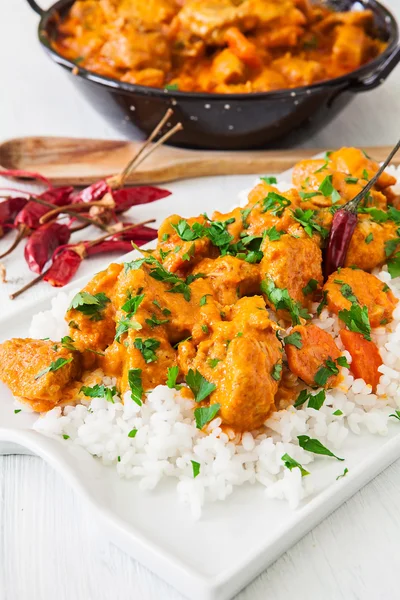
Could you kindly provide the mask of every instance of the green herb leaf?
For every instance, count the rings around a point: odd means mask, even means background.
[[[306,296],[312,293],[317,289],[318,285],[318,281],[314,279],[310,279],[306,286],[302,289],[303,295]]]
[[[277,241],[282,237],[283,233],[283,232],[277,230],[275,226],[272,227],[272,228],[265,230],[265,236],[268,237],[271,242],[276,241]]]
[[[155,352],[160,346],[160,342],[153,338],[149,338],[144,340],[141,338],[136,338],[134,342],[134,347],[140,351],[146,363],[148,364],[157,360],[157,356]]]
[[[314,197],[322,195],[318,192],[305,192],[301,191],[300,190],[299,195],[302,201],[305,201]]]
[[[365,168],[362,173],[362,177],[363,179],[368,181],[369,180],[369,176],[367,171]]]
[[[316,410],[320,410],[320,409],[323,405],[326,399],[326,395],[325,390],[321,390],[321,391],[314,395],[310,395],[309,401],[308,404],[308,408],[312,408]]]
[[[282,367],[282,363],[277,362],[274,366],[272,370],[271,375],[274,380],[278,381],[281,379]]]
[[[66,434],[62,434],[64,435],[62,436],[64,440],[66,440],[70,439],[70,436]]]
[[[72,357],[67,359],[59,357],[56,361],[51,362],[51,364],[47,367],[43,369],[38,373],[35,375],[34,379],[36,380],[40,378],[46,374],[50,372],[54,372],[58,370],[68,364],[72,362],[73,358]]]
[[[358,301],[357,297],[354,294],[352,289],[350,285],[346,283],[343,283],[341,287],[341,294],[342,294],[344,298],[348,299],[349,301],[353,303],[357,303]]]
[[[209,333],[209,329],[207,325],[203,324],[205,325],[201,325],[201,327],[202,331],[206,334]]]
[[[332,414],[335,416],[339,416],[343,415],[343,412],[339,409],[338,409]]]
[[[339,370],[335,362],[330,358],[325,361],[325,365],[320,367],[317,372],[314,378],[315,383],[320,387],[325,386],[327,382],[330,377],[338,374]]]
[[[199,475],[200,471],[200,463],[197,462],[193,460],[191,460],[193,474],[193,478],[195,478]]]
[[[298,222],[303,226],[306,233],[309,237],[312,237],[314,231],[320,234],[323,239],[324,239],[328,236],[329,232],[328,230],[322,227],[315,222],[316,211],[309,209],[305,211],[298,207],[295,211],[292,211],[294,219]]]
[[[259,178],[267,184],[270,185],[276,185],[277,183],[277,178],[273,176],[265,176]]]
[[[323,297],[320,303],[317,308],[317,315],[320,316],[324,307],[328,305],[328,301],[327,299],[328,293],[327,291],[323,291]]]
[[[63,336],[65,337],[61,338],[61,345],[66,349],[74,352],[77,351],[75,346],[74,345],[74,340],[69,336]]]
[[[85,386],[80,387],[80,392],[84,394],[85,396],[93,398],[105,398],[109,403],[114,403],[114,397],[117,393],[117,390],[115,386],[111,388],[101,385],[97,384],[91,387]]]
[[[170,367],[168,368],[167,375],[167,380],[166,385],[167,383],[168,388],[173,389],[180,390],[183,386],[176,383],[179,372],[179,367],[175,365],[176,366]]]
[[[182,259],[185,261],[190,261],[190,260],[195,254],[195,243],[193,242],[190,247],[188,251],[182,255]]]
[[[91,321],[98,321],[103,319],[103,312],[110,300],[105,294],[101,292],[94,295],[84,291],[83,291],[76,294],[72,300],[68,310],[74,309],[80,312],[86,316],[89,316]]]
[[[196,402],[200,402],[206,399],[216,388],[215,384],[209,382],[203,377],[199,371],[190,369],[185,379],[186,382],[189,387],[194,395]]]
[[[302,405],[310,398],[311,395],[312,394],[305,389],[299,393],[299,394],[294,404],[295,409],[296,408]]]
[[[134,402],[140,406],[142,405],[143,388],[142,383],[142,370],[138,368],[128,370],[128,381],[131,391],[131,397]]]
[[[211,294],[204,294],[206,295],[202,296],[199,302],[199,305],[202,306],[206,305],[207,303],[207,296],[211,296]]]
[[[137,429],[133,429],[128,433],[128,437],[133,438],[135,438],[138,430]]]
[[[350,369],[350,366],[348,362],[346,357],[344,356],[342,356],[338,358],[337,357],[336,362],[339,366],[344,367],[348,369]]]
[[[78,330],[80,330],[80,328],[78,324],[73,320],[71,320],[70,322],[69,320],[68,326],[73,329]]]
[[[301,473],[302,478],[303,477],[310,474],[309,473],[309,472],[305,470],[301,464],[291,457],[286,453],[280,458],[283,462],[285,467],[289,469],[290,471],[294,469],[295,468],[299,468]]]
[[[269,192],[267,196],[263,201],[263,205],[262,212],[270,212],[277,217],[281,217],[285,209],[286,208],[291,205],[291,201],[279,194],[275,192]]]
[[[315,174],[319,173],[327,169],[328,165],[329,165],[329,161],[327,159],[324,164],[321,167],[314,171]]]
[[[334,454],[327,448],[321,444],[320,440],[310,438],[309,436],[304,435],[298,436],[299,444],[303,449],[311,453],[333,457],[340,461],[344,461],[344,459],[338,457]]]
[[[179,90],[179,86],[178,83],[175,83],[171,84],[166,84],[163,88],[169,91],[177,91]]]
[[[302,342],[301,333],[299,332],[294,332],[284,338],[284,341],[285,345],[294,345],[297,349],[301,349],[303,345]]]
[[[348,468],[345,468],[342,474],[337,477],[336,476],[336,480],[339,480],[347,475],[348,471]]]
[[[23,410],[21,409],[15,409],[14,412],[14,414],[18,414]]]
[[[373,241],[374,237],[372,233],[369,233],[365,238],[364,242],[368,245]]]
[[[354,332],[358,332],[362,334],[366,340],[371,341],[371,329],[368,312],[368,308],[366,306],[362,307],[357,303],[353,303],[350,310],[344,309],[338,312],[339,319],[343,321],[349,330]]]
[[[394,256],[389,259],[387,263],[388,269],[389,272],[392,278],[395,278],[400,276],[400,252],[397,252]]]
[[[350,176],[345,178],[345,182],[349,184],[356,184],[358,183],[358,179],[359,178]]]
[[[122,310],[132,316],[136,313],[145,296],[143,293],[142,295],[138,295],[130,298],[122,305],[121,310]]]
[[[221,362],[222,359],[216,358],[211,358],[209,359],[208,359],[207,363],[211,368],[215,368],[219,362]]]
[[[160,304],[157,300],[153,300],[153,302],[152,302],[165,316],[169,316],[171,315],[171,311],[167,308],[162,308]]]
[[[388,257],[392,255],[396,250],[400,243],[400,238],[395,238],[397,239],[393,239],[385,241],[385,253],[386,257]]]
[[[212,421],[220,409],[220,404],[216,403],[208,407],[199,407],[194,410],[194,414],[197,428],[202,429],[208,422]]]
[[[137,331],[142,329],[142,325],[134,319],[130,319],[126,318],[127,319],[122,319],[118,321],[115,335],[115,339],[119,344],[121,336],[129,331],[129,329],[137,330]]]
[[[400,410],[395,409],[395,414],[390,414],[389,417],[393,417],[400,421]]]
[[[298,325],[301,323],[300,318],[308,320],[311,318],[307,311],[297,302],[291,298],[287,289],[286,288],[282,289],[278,288],[271,279],[266,278],[265,280],[261,282],[261,291],[267,296],[268,300],[272,303],[276,310],[287,310],[291,317],[293,325]]]
[[[158,319],[154,313],[153,313],[151,318],[145,319],[146,324],[148,325],[153,329],[157,326],[159,326],[170,322],[169,319]]]
[[[341,196],[333,186],[332,181],[332,175],[327,175],[320,185],[318,189],[325,197],[331,197],[332,203],[336,203],[337,201],[341,199]]]

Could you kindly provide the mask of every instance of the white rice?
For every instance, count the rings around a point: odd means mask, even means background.
[[[305,406],[276,412],[266,421],[266,430],[260,434],[247,432],[232,438],[222,431],[220,417],[211,422],[205,432],[196,429],[193,414],[194,402],[183,397],[180,393],[160,385],[147,395],[146,402],[140,407],[131,399],[129,391],[124,395],[123,402],[116,395],[112,404],[103,398],[96,398],[75,407],[58,407],[41,416],[34,424],[34,429],[44,434],[59,437],[62,443],[80,446],[101,460],[104,465],[116,468],[119,475],[125,478],[138,478],[141,490],[153,490],[164,477],[176,477],[178,499],[190,507],[195,518],[199,518],[205,502],[223,500],[232,493],[235,487],[246,483],[262,485],[268,498],[285,499],[293,509],[313,491],[312,477],[302,477],[299,469],[287,470],[281,458],[286,453],[306,468],[314,461],[330,460],[305,451],[298,444],[298,435],[307,435],[316,438],[333,452],[345,455],[346,441],[350,434],[361,435],[366,432],[383,436],[387,435],[389,416],[395,408],[400,408],[400,302],[393,314],[393,321],[385,327],[374,330],[372,336],[380,350],[384,364],[379,368],[382,374],[376,393],[362,379],[355,379],[346,367],[342,369],[343,380],[339,387],[327,392],[325,402],[319,411]],[[53,299],[51,310],[40,313],[33,318],[30,333],[31,337],[59,339],[68,332],[63,316],[74,292],[68,295],[63,292]],[[333,335],[339,348],[343,350],[337,317],[325,310],[312,322]],[[400,278],[392,282],[385,266],[382,271],[374,273],[391,288],[396,297],[400,299]],[[200,464],[200,474],[194,479],[191,460]],[[105,376],[102,383],[112,387],[116,382]],[[280,182],[279,189],[283,191],[291,186],[286,182]],[[245,203],[248,195],[245,191],[241,196],[241,203]],[[400,171],[390,167],[391,172],[400,178]],[[342,351],[350,364],[352,356]],[[127,435],[133,430],[137,430],[135,438]],[[343,414],[334,415],[337,410]]]

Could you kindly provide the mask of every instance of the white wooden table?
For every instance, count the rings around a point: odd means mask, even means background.
[[[127,556],[106,542],[87,508],[52,470],[38,458],[25,456],[0,456],[0,600],[115,600],[132,598],[143,600],[178,600],[180,595]],[[306,600],[384,600],[399,599],[398,570],[400,566],[400,519],[398,507],[400,495],[400,460],[355,496],[281,558],[239,595],[240,600],[261,600],[266,598]],[[36,39],[37,18],[23,0],[0,0],[0,54],[2,58],[0,88],[0,135],[2,139],[26,135],[63,135],[112,138],[118,136],[78,95],[63,74],[46,59]],[[323,132],[308,141],[309,146],[393,144],[400,134],[400,67],[384,86],[373,92],[362,96]],[[222,177],[219,183],[223,192],[235,191],[234,182]],[[0,297],[0,310],[13,313],[4,293]],[[386,1],[400,20],[400,0]],[[168,187],[183,194],[185,183]],[[22,276],[22,271],[12,274],[16,280]]]

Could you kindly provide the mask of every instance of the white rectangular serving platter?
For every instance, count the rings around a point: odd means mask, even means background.
[[[37,415],[23,413],[15,414],[11,393],[0,383],[0,447],[3,452],[31,452],[42,457],[91,505],[107,538],[192,600],[228,600],[279,557],[285,551],[358,490],[400,456],[400,429],[396,423],[390,424],[388,436],[382,437],[366,434],[362,436],[349,435],[343,448],[338,454],[346,459],[344,463],[323,456],[310,466],[318,482],[314,495],[307,498],[297,510],[291,510],[286,502],[268,499],[261,485],[246,485],[236,489],[227,501],[206,505],[201,520],[194,521],[188,507],[178,504],[175,489],[175,480],[161,484],[154,492],[140,492],[137,480],[120,480],[114,469],[103,465],[84,450],[67,441],[47,438],[30,428]],[[0,341],[13,337],[27,337],[32,314],[49,308],[49,298],[26,304],[10,318],[2,313],[0,317]],[[218,204],[218,178],[213,178],[217,186],[213,206],[226,210],[235,203],[235,198],[226,198]],[[195,201],[189,200],[185,215],[204,212],[198,193]],[[168,203],[168,212],[180,212],[174,205],[174,196],[159,202]],[[90,277],[86,276],[63,289],[82,287]],[[336,477],[343,473],[344,466],[348,468],[349,474],[337,481]],[[208,205],[212,206],[209,191],[205,190]],[[291,176],[289,172],[282,174],[283,179]],[[197,180],[195,185],[201,187],[201,180]]]

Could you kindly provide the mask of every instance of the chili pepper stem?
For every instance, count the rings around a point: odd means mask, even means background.
[[[72,216],[84,223],[88,225],[93,225],[99,228],[104,231],[108,230],[106,226],[75,211],[63,207],[63,212]],[[50,208],[52,210],[54,209],[54,205],[39,198],[32,196],[30,196],[29,200]]]
[[[81,210],[86,212],[87,210],[94,206],[107,208],[111,209],[115,208],[115,203],[108,200],[104,202],[104,197],[103,199],[83,204],[70,204],[63,206],[54,208],[40,218],[40,224],[44,224],[51,220],[55,217],[61,213],[66,213],[68,210],[68,214],[74,214],[69,211],[78,212]]]
[[[86,247],[92,247],[112,236],[117,236],[129,230],[155,222],[155,219],[150,219],[143,222],[133,224],[129,226],[123,228],[119,230],[115,230],[108,233],[88,243]]]
[[[2,259],[11,254],[18,246],[22,239],[26,236],[27,232],[27,228],[24,226],[19,229],[19,230],[14,241],[7,251],[0,255],[0,259]]]
[[[16,292],[15,292],[9,296],[11,300],[13,300],[32,287],[42,280],[47,273],[49,271],[47,270],[44,272],[24,286]]]
[[[160,146],[179,131],[183,129],[183,125],[181,123],[177,123],[173,128],[153,144],[149,151],[143,155],[136,161],[134,166],[136,168],[144,161]]]
[[[127,178],[137,163],[139,159],[143,154],[155,137],[156,137],[173,113],[173,109],[168,109],[164,116],[152,132],[141,148],[135,156],[131,160],[128,164],[123,170],[120,174],[110,177],[106,181],[112,189],[122,188]]]

